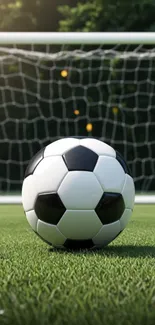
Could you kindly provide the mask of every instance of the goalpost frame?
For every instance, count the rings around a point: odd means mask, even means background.
[[[88,44],[97,45],[102,45],[127,44],[133,44],[155,45],[155,32],[0,32],[0,45],[23,44],[27,45],[48,44],[60,44],[64,45],[69,44],[75,45],[81,44],[90,45]],[[0,195],[0,204],[21,204],[22,202],[20,195]],[[135,200],[135,204],[155,204],[155,195],[136,195]]]
[[[0,44],[6,45],[13,44],[72,44],[90,44],[94,45],[115,44],[155,44],[155,32],[0,32]]]

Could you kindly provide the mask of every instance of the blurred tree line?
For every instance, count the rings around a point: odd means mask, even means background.
[[[59,11],[64,18],[60,22],[59,30],[64,31],[84,31],[86,32],[93,31],[155,31],[155,0],[89,0],[91,1],[77,2],[76,7],[71,8],[67,5],[59,7]]]
[[[61,15],[56,8],[63,5],[64,4],[64,0],[0,0],[0,30],[3,31],[57,31],[59,22]],[[77,0],[65,0],[65,4],[69,6],[76,6]]]
[[[0,30],[3,31],[80,31],[155,31],[155,0],[92,0],[87,1],[83,0],[77,1],[79,0],[0,0]]]

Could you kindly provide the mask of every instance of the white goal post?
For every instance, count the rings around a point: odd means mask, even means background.
[[[106,33],[100,32],[64,32],[66,33],[60,32],[8,32],[0,32],[0,44],[7,44],[5,45],[12,44],[53,44],[90,44],[103,45],[108,44],[112,45],[117,44],[137,44],[135,45],[142,44],[155,44],[155,32],[104,32]]]
[[[97,33],[78,33],[0,32],[0,194],[0,204],[21,204],[21,195],[14,195],[20,191],[25,169],[30,158],[42,147],[58,138],[76,135],[97,137],[111,145],[122,154],[128,163],[134,178],[137,192],[135,202],[139,204],[143,203],[150,204],[155,204],[155,76],[155,33],[128,32],[122,33]]]

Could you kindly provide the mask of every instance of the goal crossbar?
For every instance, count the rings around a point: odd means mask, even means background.
[[[155,44],[155,32],[81,32],[47,32],[49,33],[43,32],[0,32],[0,44],[6,45],[13,44],[72,44],[95,44],[102,44],[100,45],[109,44]]]

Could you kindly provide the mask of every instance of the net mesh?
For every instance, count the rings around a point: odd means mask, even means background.
[[[15,45],[11,47],[0,47],[0,181],[0,191],[20,191],[25,169],[31,157],[41,148],[58,138],[75,135],[96,137],[111,145],[122,154],[127,161],[135,181],[136,190],[141,191],[155,190],[155,76],[155,52],[153,48],[122,46],[114,46],[110,48],[101,46],[96,47],[83,45],[79,47],[68,46],[26,46],[20,47]]]

